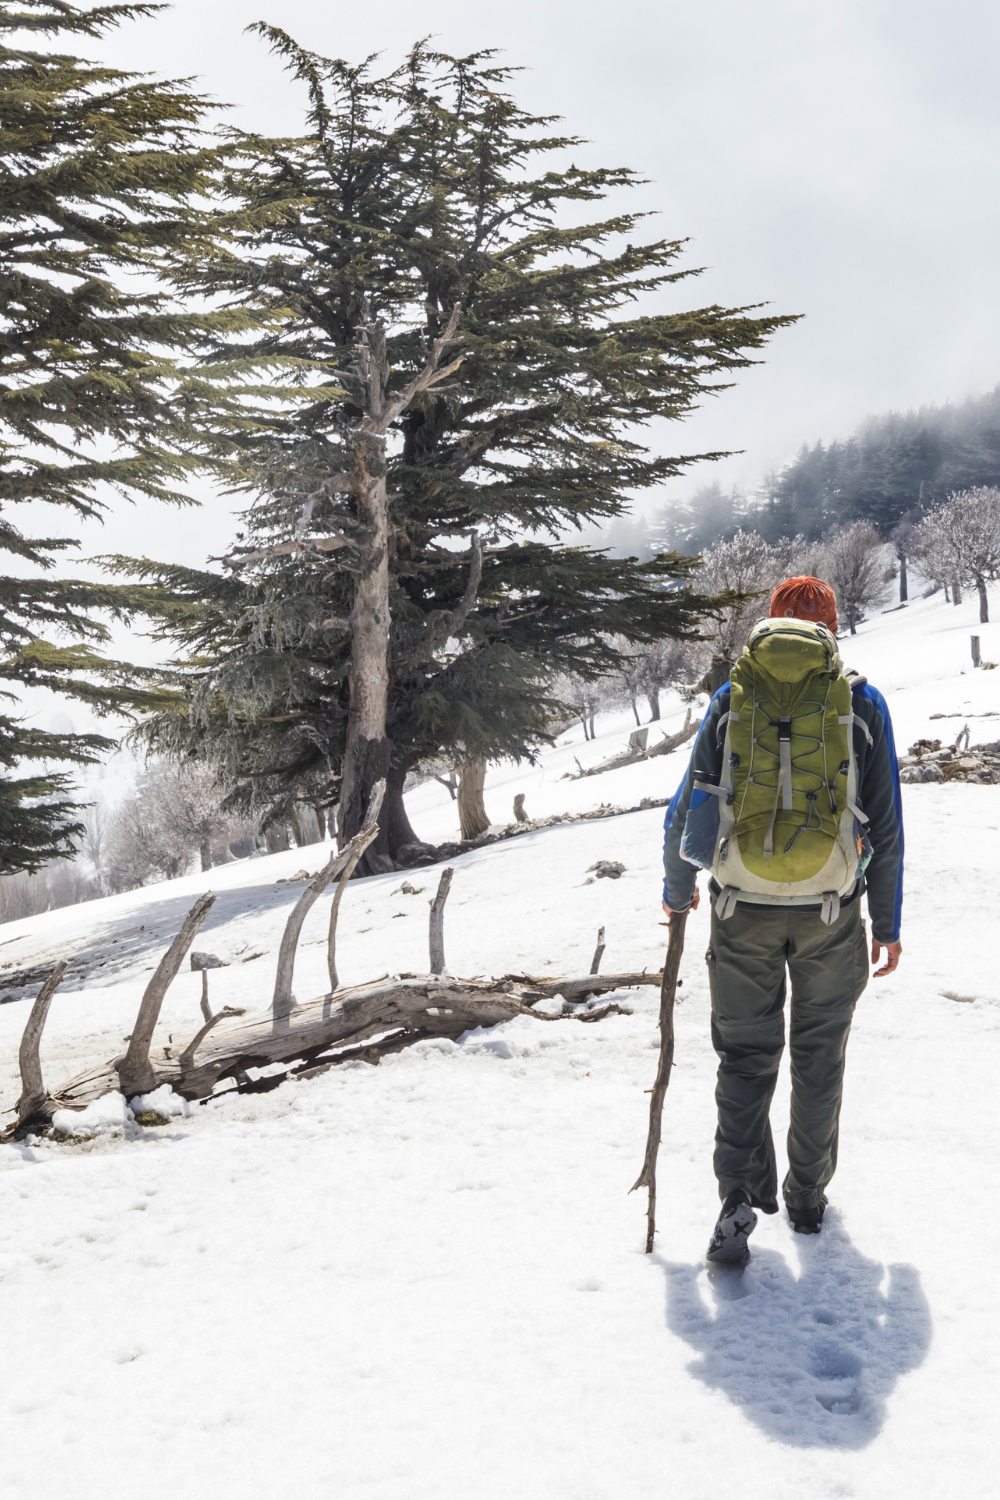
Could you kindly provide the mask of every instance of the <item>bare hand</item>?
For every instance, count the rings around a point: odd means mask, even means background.
[[[883,977],[894,972],[898,965],[902,951],[901,942],[897,942],[885,945],[886,953],[886,961],[884,965],[875,971],[874,977]],[[877,964],[881,955],[882,946],[873,937],[871,949],[871,960],[873,964]]]
[[[682,914],[673,911],[664,900],[661,905],[668,918],[668,923],[663,925],[671,925],[674,917]],[[698,909],[700,901],[700,889],[696,886],[693,898],[690,907],[685,910],[689,911]]]

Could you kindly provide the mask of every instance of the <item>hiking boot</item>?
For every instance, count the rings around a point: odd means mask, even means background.
[[[757,1225],[757,1216],[751,1207],[750,1196],[746,1189],[740,1187],[733,1190],[724,1201],[706,1256],[709,1261],[716,1264],[745,1265],[749,1259],[748,1236]]]
[[[801,1234],[819,1234],[825,1210],[825,1202],[811,1207],[788,1208],[789,1216],[794,1232]]]

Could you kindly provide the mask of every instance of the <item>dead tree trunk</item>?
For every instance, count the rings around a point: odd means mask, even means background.
[[[459,785],[457,799],[462,840],[473,840],[489,830],[490,824],[484,805],[484,785],[487,763],[483,760],[472,760],[463,763],[460,768]]]
[[[442,871],[437,892],[431,904],[429,930],[429,950],[430,970],[431,974],[443,974],[446,969],[443,936],[444,907],[450,890],[454,869],[449,867]]]
[[[602,959],[605,949],[605,929],[603,926],[599,929],[596,949],[593,957],[590,971],[591,975],[597,975],[599,971]]]
[[[213,893],[204,893],[195,903],[187,915],[179,933],[161,960],[144,993],[126,1055],[117,1064],[121,1091],[127,1098],[151,1091],[157,1084],[149,1060],[151,1041],[165,995],[215,898]]]
[[[34,1002],[22,1039],[19,1052],[19,1067],[22,1090],[16,1106],[19,1126],[29,1124],[36,1118],[48,1118],[46,1108],[48,1097],[44,1084],[40,1061],[40,1042],[53,996],[66,970],[67,961],[59,963],[45,981]]]

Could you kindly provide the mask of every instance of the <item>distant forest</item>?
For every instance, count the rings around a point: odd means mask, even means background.
[[[818,541],[830,528],[855,520],[868,520],[886,537],[903,518],[915,521],[954,491],[979,486],[1000,486],[1000,388],[957,405],[924,408],[907,414],[889,413],[869,418],[848,439],[803,446],[796,459],[749,493],[723,490],[718,482],[702,488],[689,500],[667,505],[648,523],[621,518],[604,536],[612,552],[630,552],[644,557],[669,548],[693,554],[741,529],[757,531],[770,542],[799,535]]]

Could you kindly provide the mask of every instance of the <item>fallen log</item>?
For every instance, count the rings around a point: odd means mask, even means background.
[[[463,980],[440,975],[387,977],[316,998],[276,1015],[272,1007],[244,1016],[221,1014],[189,1044],[150,1050],[147,1061],[150,1077],[147,1092],[164,1083],[190,1100],[208,1097],[220,1081],[245,1070],[318,1058],[332,1049],[351,1048],[391,1032],[406,1045],[431,1037],[456,1038],[469,1029],[494,1026],[523,1013],[540,1022],[598,1019],[599,1013],[570,1017],[548,1016],[532,1009],[532,1002],[558,993],[568,999],[641,985],[660,984],[660,974],[623,974],[540,981],[518,977],[488,980]],[[119,1087],[121,1059],[114,1059],[73,1077],[47,1098],[50,1108],[81,1108]]]
[[[665,737],[649,749],[641,749],[633,743],[635,736],[630,737],[629,749],[605,760],[593,767],[584,770],[577,760],[578,774],[567,773],[562,779],[578,780],[636,764],[654,757],[670,753],[695,735],[700,727],[700,720],[692,725],[690,708],[688,708],[684,724],[677,733]]]

